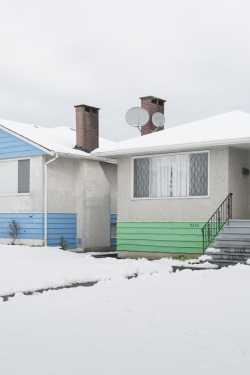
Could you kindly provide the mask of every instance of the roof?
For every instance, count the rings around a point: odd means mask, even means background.
[[[91,158],[90,154],[83,151],[74,149],[76,142],[76,131],[69,127],[60,127],[48,128],[40,126],[30,124],[26,124],[7,120],[0,120],[0,128],[32,144],[37,147],[42,149],[52,155],[57,154],[62,154],[70,156],[80,157]],[[100,147],[111,147],[114,142],[108,140],[100,137],[99,140]]]
[[[119,142],[114,143],[110,145],[101,146],[92,152],[92,155],[100,156],[113,157],[126,154],[132,154],[136,155],[148,153],[167,152],[183,150],[193,148],[191,149],[210,147],[222,145],[248,145],[250,149],[250,114],[237,110],[197,121],[174,127],[165,129],[165,130]]]

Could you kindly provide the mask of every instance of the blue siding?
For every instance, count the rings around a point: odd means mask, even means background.
[[[76,248],[77,246],[76,242],[77,238],[77,214],[48,214],[48,227],[47,240],[48,246],[61,246],[61,236],[63,236],[65,241],[67,239],[68,248]]]
[[[36,147],[1,129],[0,130],[0,159],[3,159],[30,156],[47,154],[43,151]]]
[[[0,213],[0,238],[10,238],[10,235],[8,233],[9,229],[9,225],[12,220],[16,220],[20,227],[20,232],[19,230],[18,238],[27,239],[44,239],[44,233],[43,229],[44,225],[43,220],[43,214],[39,213]]]
[[[117,214],[111,214],[110,217],[110,231],[111,229],[111,223],[117,223]],[[110,237],[110,246],[116,246],[117,243],[117,239],[115,238]]]
[[[0,238],[10,238],[10,235],[8,233],[9,229],[9,225],[13,219],[19,224],[20,230],[17,238],[26,239],[44,239],[44,213],[0,213]],[[76,248],[77,226],[77,214],[55,214],[49,213],[48,216],[47,234],[47,238],[48,246],[60,246],[61,236],[64,236],[64,239],[67,240],[69,248]]]

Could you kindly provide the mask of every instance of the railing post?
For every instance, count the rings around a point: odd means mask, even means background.
[[[204,242],[204,226],[202,229],[203,243],[203,256],[204,254],[204,247],[205,249]]]
[[[208,246],[214,239],[219,232],[226,223],[228,220],[232,218],[232,193],[230,193],[221,204],[211,217],[203,227],[201,230],[202,230],[203,242],[203,255],[205,251],[205,250]]]

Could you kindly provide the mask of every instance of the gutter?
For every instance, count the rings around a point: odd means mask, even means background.
[[[93,160],[98,161],[105,162],[113,164],[117,164],[117,162],[115,159],[104,157],[97,156],[93,155],[90,153],[88,157],[88,155],[83,155],[75,154],[65,153],[57,152],[58,157],[61,157],[75,159],[80,159]]]
[[[93,156],[100,157],[115,157],[123,155],[139,155],[149,153],[157,153],[167,151],[165,152],[173,151],[177,151],[189,149],[203,149],[209,147],[228,146],[239,145],[250,144],[250,138],[240,138],[236,140],[234,139],[211,141],[203,141],[195,143],[177,144],[172,145],[150,146],[146,146],[138,148],[130,148],[119,150],[118,149],[114,150],[110,150],[97,152],[93,154]]]
[[[45,178],[44,183],[45,183],[44,188],[44,238],[45,246],[47,246],[47,215],[48,203],[47,198],[48,200],[47,191],[47,168],[48,164],[49,164],[55,161],[58,157],[57,153],[54,158],[46,162],[45,161],[44,168],[44,174]]]

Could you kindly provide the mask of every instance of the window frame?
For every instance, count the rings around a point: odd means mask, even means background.
[[[19,160],[29,160],[29,161],[32,159],[29,157],[22,157],[24,158],[19,157],[19,158],[0,159],[0,163],[2,162],[6,162],[17,161],[17,164]],[[5,193],[7,194],[0,193],[0,197],[9,196],[28,196],[30,195],[30,191],[27,193]],[[29,191],[30,189],[30,180],[29,182]],[[30,166],[31,166],[31,162],[30,161]],[[31,178],[30,179],[31,181]]]
[[[137,156],[132,156],[131,161],[131,199],[132,201],[143,200],[166,200],[171,199],[169,200],[178,199],[206,199],[210,198],[210,150],[202,150],[201,151],[197,151],[175,152],[170,153],[152,154],[148,154]],[[134,160],[137,159],[146,158],[150,158],[160,156],[182,155],[185,154],[194,154],[196,153],[207,153],[208,155],[208,195],[204,196],[189,196],[167,197],[134,197]]]
[[[110,225],[110,238],[113,239],[117,239],[117,222],[111,222]],[[111,231],[112,224],[115,225],[116,229],[116,237],[112,237],[111,235],[112,233],[112,229]]]

